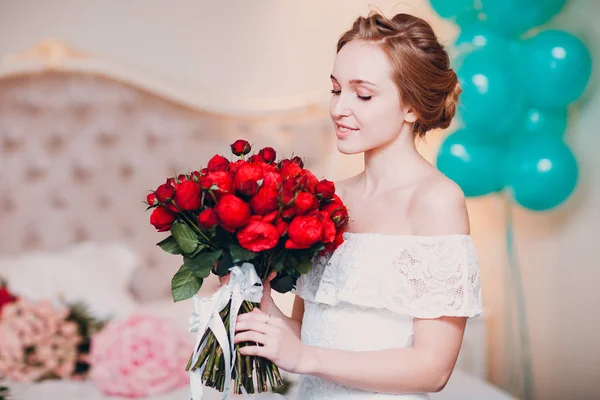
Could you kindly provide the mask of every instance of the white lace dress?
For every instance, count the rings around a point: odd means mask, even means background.
[[[343,244],[330,256],[317,258],[311,271],[299,279],[295,293],[305,300],[305,309],[302,327],[302,341],[308,345],[349,351],[367,351],[413,346],[413,318],[434,318],[442,316],[460,316],[473,317],[481,314],[481,289],[478,262],[470,235],[417,236],[362,233],[345,233]],[[301,376],[298,400],[429,399],[427,394],[395,395],[363,391],[312,376]]]

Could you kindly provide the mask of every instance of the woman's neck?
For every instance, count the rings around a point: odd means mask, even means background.
[[[365,168],[362,174],[363,187],[366,194],[373,194],[394,187],[409,185],[419,181],[423,172],[422,167],[427,162],[416,149],[413,133],[408,129],[404,129],[402,133],[393,141],[387,144],[365,152],[364,157],[364,162]]]

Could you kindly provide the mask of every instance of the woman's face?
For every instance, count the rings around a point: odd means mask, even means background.
[[[401,104],[399,94],[395,84],[392,80],[392,68],[385,53],[375,43],[362,41],[350,41],[340,50],[336,57],[331,78],[333,87],[329,110],[336,132],[338,150],[345,154],[353,154],[367,151],[389,143],[397,138],[405,124],[414,122],[416,118],[413,112]]]

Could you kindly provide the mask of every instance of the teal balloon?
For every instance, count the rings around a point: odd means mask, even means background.
[[[466,55],[457,69],[457,74],[463,91],[460,97],[459,114],[466,127],[474,127],[483,134],[490,135],[505,135],[509,133],[507,129],[518,116],[522,109],[523,103],[523,94],[517,84],[516,76],[512,69],[512,64],[508,58],[483,48]]]
[[[590,53],[585,44],[572,34],[563,31],[553,30],[547,30],[526,41],[522,47],[523,63],[523,84],[526,89],[528,99],[531,104],[540,107],[553,108],[564,107],[576,100],[582,95],[590,80],[592,69],[592,61]]]
[[[544,24],[561,11],[567,0],[480,0],[481,5],[480,12],[484,17],[485,22],[492,30],[506,35],[517,36],[533,28]]]
[[[528,209],[536,211],[544,211],[552,209],[558,206],[570,197],[578,182],[578,167],[576,159],[569,147],[561,139],[540,137],[524,142],[519,146],[511,150],[506,156],[504,162],[504,173],[505,185],[510,188],[517,203]]]
[[[489,26],[483,22],[467,18],[458,20],[460,27],[460,32],[453,45],[460,49],[468,46],[471,50],[487,49],[500,56],[504,57],[508,55],[512,57],[519,55],[519,41],[511,39],[491,30]]]
[[[553,138],[558,140],[562,140],[568,124],[568,113],[566,109],[557,109],[551,110],[534,108],[530,108],[521,115],[512,129],[511,138],[511,147],[517,146],[526,141],[539,137],[544,137]]]
[[[502,171],[502,162],[503,152],[499,149],[481,142],[472,132],[461,130],[447,136],[441,145],[437,155],[436,166],[442,173],[459,185],[467,197],[482,196],[502,190],[503,186]]]
[[[475,0],[430,0],[430,3],[435,12],[439,15],[444,18],[450,19],[458,16],[462,14],[470,11],[474,8]]]

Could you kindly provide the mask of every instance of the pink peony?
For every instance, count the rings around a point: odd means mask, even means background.
[[[82,339],[79,334],[77,326],[74,322],[66,321],[68,310],[64,308],[55,308],[50,302],[32,303],[23,300],[18,301],[4,306],[2,318],[0,320],[0,374],[12,380],[29,382],[57,378],[71,378],[75,370],[75,366],[79,356],[77,348]]]
[[[188,384],[190,375],[184,370],[191,353],[189,336],[171,327],[169,322],[156,317],[140,315],[133,315],[123,321],[112,321],[101,331],[92,338],[90,357],[91,377],[102,392],[109,395],[132,397],[144,397],[171,391],[176,388]]]

